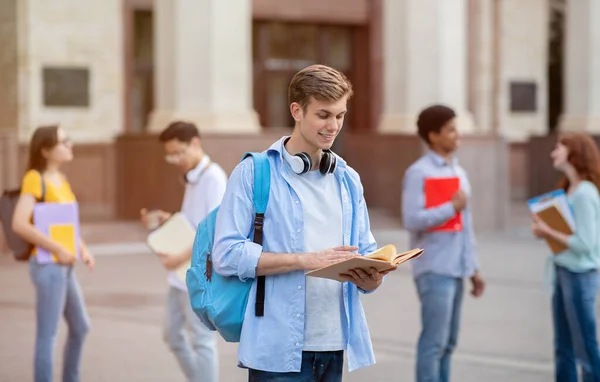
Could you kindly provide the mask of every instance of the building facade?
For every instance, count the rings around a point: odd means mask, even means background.
[[[423,152],[415,134],[415,116],[422,107],[435,102],[443,102],[458,110],[464,139],[463,164],[471,171],[475,190],[503,201],[492,207],[481,198],[474,200],[481,212],[478,218],[481,227],[500,228],[505,223],[505,201],[527,197],[527,141],[532,137],[546,135],[550,128],[549,118],[556,109],[549,97],[549,51],[552,11],[562,1],[534,0],[279,0],[12,0],[0,0],[0,65],[0,154],[3,162],[0,183],[4,188],[17,185],[23,170],[27,142],[36,126],[59,122],[75,142],[77,160],[66,169],[82,205],[84,218],[135,218],[140,207],[152,205],[177,209],[182,190],[164,160],[155,136],[172,119],[184,118],[198,123],[207,152],[230,172],[244,151],[265,149],[274,139],[289,132],[292,125],[287,103],[287,86],[294,72],[313,63],[325,63],[344,71],[356,87],[345,128],[335,147],[362,175],[368,204],[399,214],[401,177],[406,166]],[[566,3],[573,22],[566,22],[564,99],[560,122],[566,129],[600,130],[600,66],[599,29],[600,8],[591,0]]]

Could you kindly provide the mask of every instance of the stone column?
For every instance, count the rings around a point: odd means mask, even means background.
[[[459,116],[459,127],[462,132],[470,132],[474,129],[471,115],[467,111],[467,14],[467,0],[384,0],[383,5],[384,96],[382,116],[378,128],[380,132],[412,133],[416,131],[416,117],[420,110],[433,103],[442,103],[454,108]]]
[[[494,6],[495,0],[468,0],[470,22],[467,40],[469,44],[468,65],[468,93],[467,97],[468,109],[472,112],[474,123],[477,127],[477,131],[483,133],[494,133],[498,126],[498,74],[501,63],[499,55],[497,29]]]
[[[252,5],[250,0],[168,0],[154,0],[155,29],[155,109],[150,118],[149,131],[160,131],[173,119],[185,119],[196,123],[202,132],[258,132],[260,128],[257,115],[252,106]]]
[[[19,185],[18,141],[19,119],[20,96],[19,87],[19,21],[18,14],[19,6],[16,0],[0,0],[0,44],[1,48],[0,53],[0,186],[0,191],[13,188]],[[4,241],[0,237],[0,255],[5,249]]]
[[[561,130],[586,131],[595,134],[600,134],[600,3],[596,0],[567,1],[566,10],[565,41],[565,96],[564,113],[561,119],[560,126]]]

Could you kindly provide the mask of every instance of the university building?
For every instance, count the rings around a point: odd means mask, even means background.
[[[505,227],[509,200],[523,200],[542,186],[553,187],[547,156],[552,145],[548,133],[557,128],[600,132],[600,7],[592,0],[123,0],[0,0],[0,187],[16,187],[25,167],[28,140],[36,126],[58,122],[75,142],[76,160],[65,169],[81,204],[83,219],[136,219],[141,206],[177,210],[183,190],[176,173],[166,162],[156,135],[173,119],[191,120],[199,126],[207,153],[230,172],[245,151],[266,149],[272,141],[291,131],[292,122],[287,103],[287,86],[294,72],[313,63],[327,64],[344,71],[355,87],[345,127],[334,148],[361,174],[369,206],[400,215],[401,178],[407,166],[424,151],[415,133],[415,117],[421,108],[440,101],[458,110],[463,143],[460,158],[473,183],[476,225],[483,229]],[[533,168],[546,174],[535,178]]]

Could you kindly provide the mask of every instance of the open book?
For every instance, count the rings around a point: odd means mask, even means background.
[[[395,267],[405,262],[418,257],[425,251],[422,249],[414,249],[401,253],[397,253],[395,246],[390,244],[380,248],[368,255],[353,258],[343,261],[321,268],[307,272],[306,275],[308,276],[324,278],[336,280],[341,282],[346,281],[339,274],[347,274],[350,269],[360,268],[366,270],[372,267],[381,272]]]

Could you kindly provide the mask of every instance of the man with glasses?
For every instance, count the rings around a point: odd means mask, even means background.
[[[184,252],[176,254],[159,254],[163,266],[170,271],[168,278],[169,288],[166,305],[166,316],[164,330],[165,340],[176,357],[188,381],[214,382],[218,380],[218,355],[216,345],[216,333],[209,331],[191,309],[185,283],[176,276],[175,270],[191,259],[192,247]],[[202,149],[199,131],[194,124],[181,121],[172,122],[160,135],[159,140],[163,143],[166,154],[165,160],[178,168],[183,175],[185,190],[181,211],[194,228],[205,218],[208,213],[219,205],[226,189],[227,175],[219,165],[211,161]],[[152,229],[166,221],[173,214],[159,210],[149,211],[141,209],[141,220],[147,228]]]

